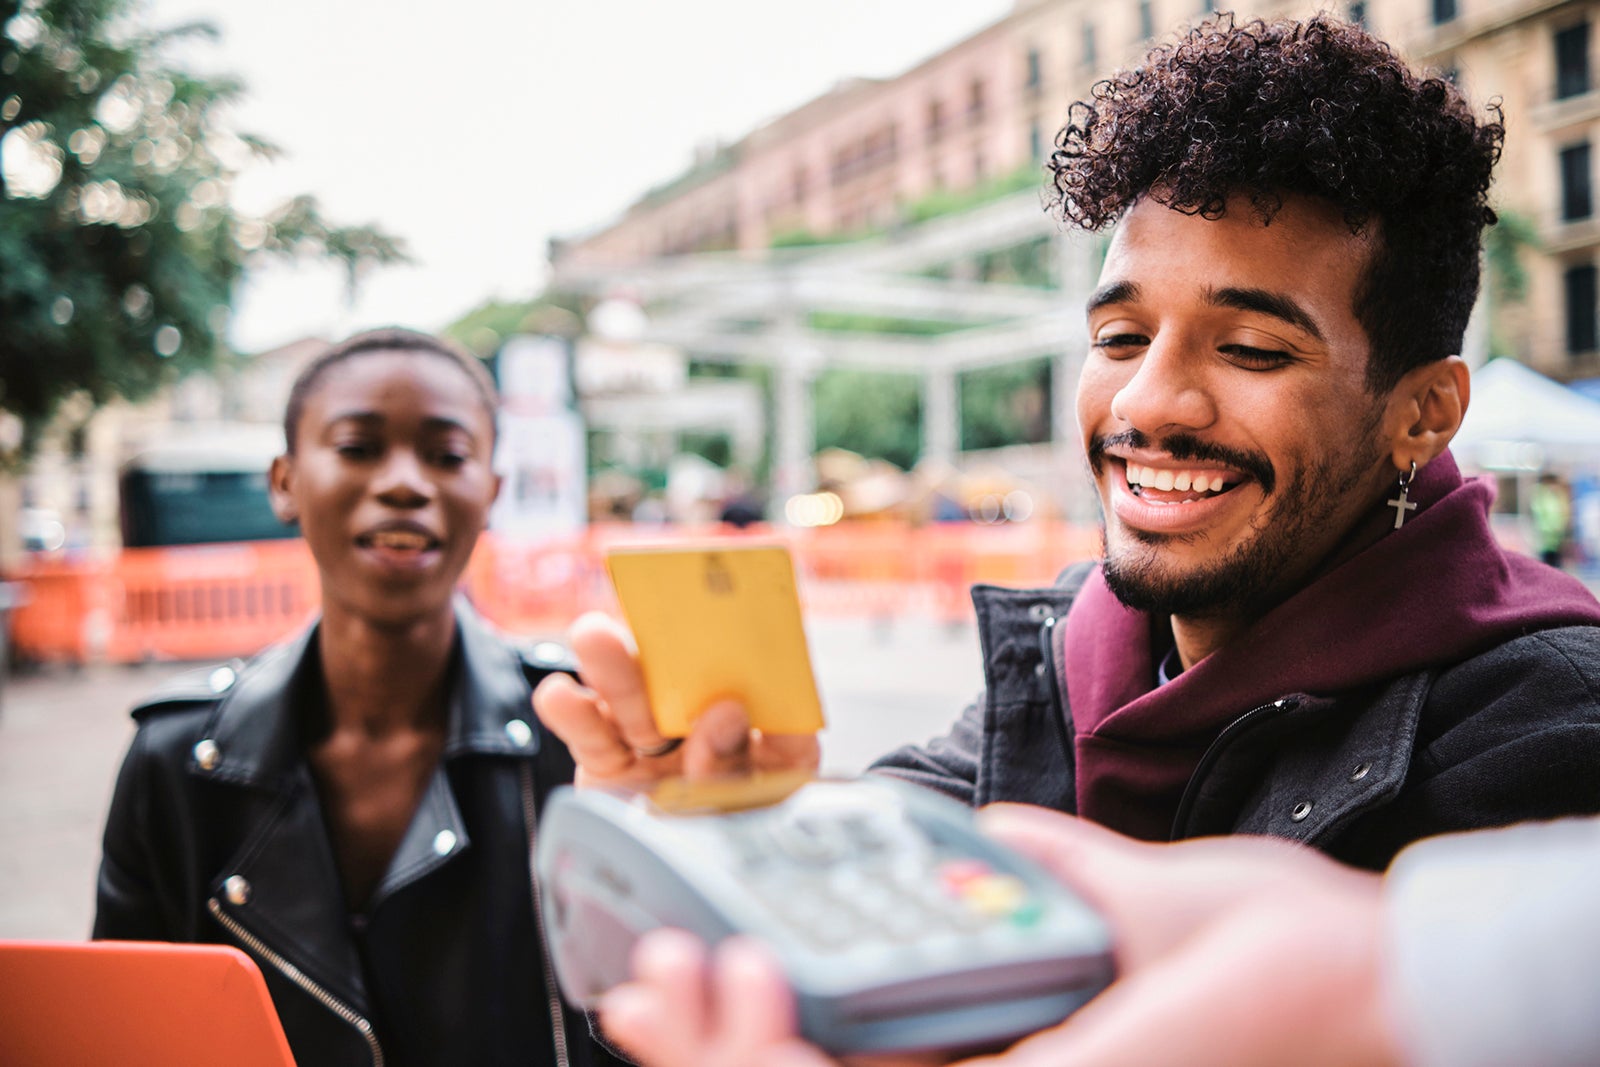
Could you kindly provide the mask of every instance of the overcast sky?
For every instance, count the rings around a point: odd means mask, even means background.
[[[513,3],[476,0],[148,0],[146,18],[162,27],[201,17],[218,25],[222,42],[186,52],[192,65],[239,74],[248,88],[235,125],[279,144],[286,157],[246,173],[234,198],[245,211],[261,211],[292,194],[312,192],[336,222],[373,222],[407,240],[418,265],[384,270],[368,281],[355,307],[347,309],[337,271],[308,266],[260,271],[241,289],[231,339],[243,351],[261,350],[310,334],[329,336],[391,322],[435,330],[487,298],[525,299],[541,286],[547,237],[580,233],[606,223],[649,187],[682,172],[700,143],[732,140],[850,76],[893,76],[1008,12],[1011,0],[806,0],[536,0]]]

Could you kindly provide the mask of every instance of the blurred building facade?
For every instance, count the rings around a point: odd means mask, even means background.
[[[941,191],[959,192],[1036,165],[1049,151],[1071,101],[1086,96],[1095,80],[1141,55],[1151,39],[1209,14],[1213,0],[1018,0],[1010,14],[892,79],[851,81],[727,145],[705,153],[680,178],[647,194],[601,231],[552,244],[556,275],[601,272],[694,253],[730,252],[758,261],[775,245],[895,228],[908,205]],[[1500,240],[1520,262],[1526,281],[1497,276],[1482,345],[1565,381],[1600,374],[1600,221],[1595,211],[1593,142],[1600,131],[1600,92],[1595,91],[1593,22],[1598,4],[1544,0],[1345,0],[1327,10],[1370,27],[1414,62],[1455,79],[1479,108],[1499,97],[1506,110],[1508,135],[1494,200],[1509,222]],[[1238,8],[1239,17],[1313,14],[1323,4],[1270,2]]]

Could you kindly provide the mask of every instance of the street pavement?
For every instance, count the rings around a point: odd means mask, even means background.
[[[140,697],[192,664],[154,664],[135,667],[100,665],[77,669],[46,667],[11,676],[0,690],[0,939],[78,940],[87,937],[92,920],[100,835],[116,771],[134,729],[127,711]],[[906,741],[922,741],[941,732],[982,686],[982,673],[974,627],[908,619],[887,621],[815,619],[808,624],[808,637],[828,725],[822,737],[825,773],[855,773],[876,756]]]

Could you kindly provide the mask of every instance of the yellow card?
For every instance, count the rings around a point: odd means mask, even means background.
[[[814,734],[824,723],[801,618],[793,568],[786,548],[775,545],[736,546],[621,549],[608,553],[607,565],[626,619],[634,634],[657,727],[664,737],[686,737],[696,716],[723,698],[737,700],[747,707],[753,727],[770,734]]]

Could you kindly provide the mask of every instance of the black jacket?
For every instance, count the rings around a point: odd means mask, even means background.
[[[1170,835],[1174,839],[1231,833],[1269,834],[1307,843],[1345,861],[1378,870],[1407,843],[1434,834],[1600,811],[1600,627],[1571,626],[1527,634],[1458,664],[1397,677],[1380,686],[1332,694],[1283,693],[1279,699],[1240,712],[1209,749],[1188,784]],[[1071,710],[1055,679],[1059,642],[1050,640],[1090,569],[1074,567],[1050,590],[1019,590],[980,586],[974,590],[987,689],[946,735],[923,746],[901,747],[873,767],[927,785],[974,805],[1013,800],[1076,812]]]
[[[139,727],[119,776],[106,827],[94,933],[95,938],[223,943],[243,948],[259,963],[300,1066],[390,1064],[610,1064],[617,1061],[592,1045],[584,1016],[561,1005],[545,959],[529,858],[537,811],[552,786],[572,781],[574,766],[565,746],[531,714],[531,684],[565,665],[557,659],[520,655],[461,607],[448,733],[441,762],[365,916],[351,918],[302,742],[296,707],[317,664],[314,629],[241,665],[187,675],[134,710]]]

